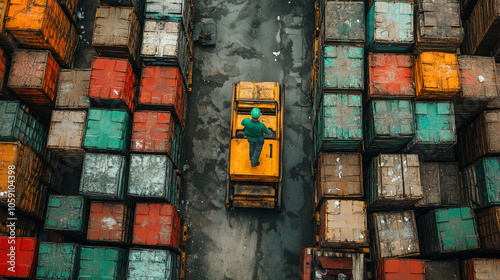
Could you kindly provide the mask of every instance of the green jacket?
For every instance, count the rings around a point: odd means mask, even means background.
[[[247,140],[253,142],[261,141],[264,139],[263,134],[266,133],[266,134],[270,133],[270,131],[266,126],[266,125],[257,120],[250,119],[248,118],[244,118],[241,123],[244,127],[244,131],[247,137]]]

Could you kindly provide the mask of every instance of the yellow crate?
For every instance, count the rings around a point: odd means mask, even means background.
[[[460,90],[460,83],[458,61],[456,54],[437,52],[424,52],[416,57],[414,69],[415,73],[416,100],[452,100]]]

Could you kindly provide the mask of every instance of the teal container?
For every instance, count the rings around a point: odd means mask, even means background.
[[[65,280],[73,280],[77,277],[80,254],[80,245],[71,243],[54,243],[41,241],[39,249],[38,262],[36,274],[36,279]]]
[[[413,105],[411,101],[405,100],[377,100],[371,102],[368,106],[364,118],[365,129],[364,138],[364,152],[376,155],[379,153],[395,153],[400,151],[408,142],[412,140],[414,136],[413,113]]]
[[[183,171],[184,153],[184,144],[185,142],[184,133],[180,124],[176,123],[175,122],[174,127],[173,149],[172,153],[174,168],[180,171],[181,172]]]
[[[121,280],[125,279],[125,273],[127,258],[127,252],[125,249],[110,247],[82,246],[80,257],[80,263],[78,276],[78,280],[100,280],[104,279],[109,280]],[[154,273],[151,270],[150,273]]]
[[[456,135],[454,115],[454,106],[453,102],[414,102],[414,115],[415,135],[405,148],[405,153],[415,153],[419,155],[421,161],[433,159],[448,151],[456,142]]]
[[[86,228],[88,217],[88,205],[84,197],[80,196],[74,196],[50,195],[48,201],[46,217],[44,228],[64,232],[68,232],[73,233],[75,237],[80,237],[85,236]]]
[[[132,154],[130,158],[130,165],[128,189],[128,195],[137,199],[150,200],[161,200],[171,202],[172,176],[174,175],[173,164],[170,158],[166,155],[140,154]]]
[[[477,249],[480,247],[477,230],[474,218],[474,214],[472,209],[468,207],[462,207],[458,208],[450,208],[433,210],[417,219],[417,223],[421,247],[420,250],[423,255],[431,256]]]
[[[461,171],[462,185],[464,189],[466,204],[474,208],[482,208],[500,205],[500,157],[485,157],[468,166]]]
[[[80,194],[90,199],[99,199],[118,200],[123,201],[125,197],[127,185],[127,177],[128,163],[125,156],[113,154],[86,153],[84,158],[79,191]]]
[[[320,151],[353,151],[357,150],[361,143],[362,139],[362,99],[361,95],[338,93],[325,93],[319,107],[315,124],[313,128],[314,148],[314,155],[316,159]]]
[[[179,259],[177,255],[167,250],[142,249],[136,248],[129,249],[129,257],[127,273],[127,280],[178,280],[180,275],[179,268]]]
[[[380,1],[375,0],[370,9],[367,15],[367,47],[368,51],[377,52],[408,52],[414,41],[414,17],[413,2],[402,2]]]
[[[339,45],[328,45],[323,48],[320,59],[319,78],[319,86],[320,92],[341,92],[350,91],[361,92],[364,88],[364,48],[359,46]]]
[[[89,109],[87,117],[83,147],[87,150],[93,152],[105,152],[126,154],[129,150],[131,133],[131,117],[127,112],[122,110],[100,109],[94,108],[96,109]]]
[[[365,7],[363,1],[354,2],[340,1],[327,1],[325,6],[324,37],[324,42],[337,43],[357,43],[364,44],[366,35],[365,26]]]

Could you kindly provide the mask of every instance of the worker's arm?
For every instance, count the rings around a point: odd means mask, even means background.
[[[265,130],[263,130],[265,134],[268,134],[272,132],[263,124],[262,124],[264,129]]]

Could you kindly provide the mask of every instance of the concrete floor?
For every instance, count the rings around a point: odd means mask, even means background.
[[[186,165],[182,211],[189,225],[189,235],[187,267],[187,279],[259,279],[298,279],[300,246],[313,244],[312,205],[311,153],[312,149],[311,132],[311,106],[309,101],[312,37],[314,25],[314,1],[284,0],[202,0],[195,2],[195,22],[205,18],[214,18],[217,25],[217,41],[214,47],[195,46],[194,58],[193,89],[188,98]],[[226,177],[229,139],[230,113],[232,84],[241,80],[278,82],[286,86],[285,101],[283,207],[281,213],[271,210],[249,209],[226,210],[225,205]]]

